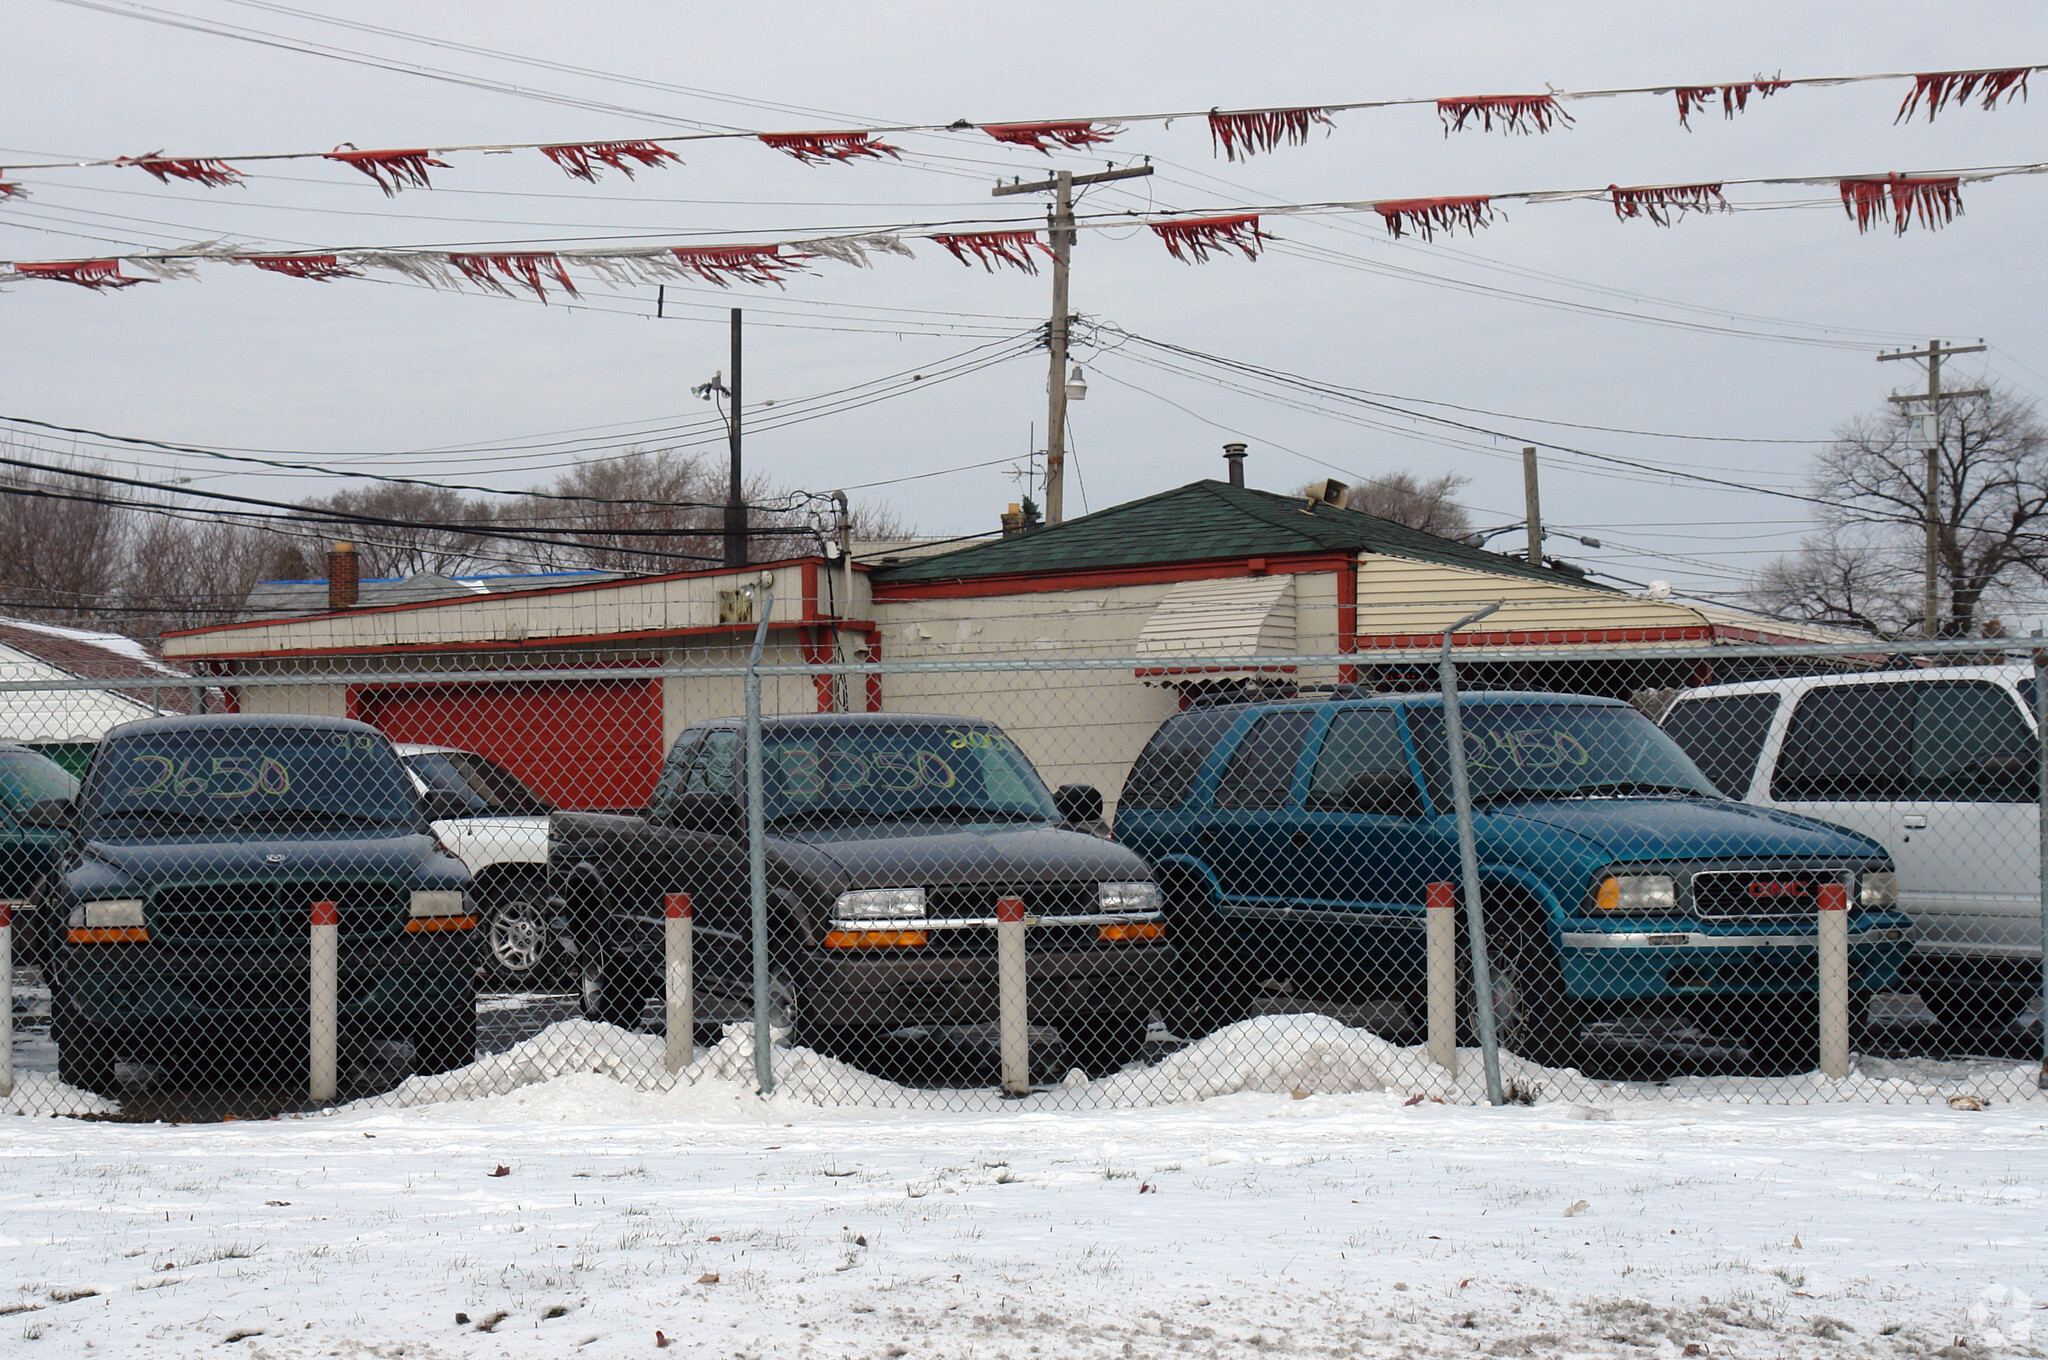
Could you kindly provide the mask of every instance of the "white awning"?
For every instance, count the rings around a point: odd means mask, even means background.
[[[137,691],[134,699],[121,692],[93,689],[53,689],[0,691],[0,739],[28,743],[96,743],[110,727],[159,715],[146,701],[147,691]],[[17,682],[72,681],[79,677],[23,652],[0,645],[0,680]],[[166,678],[165,689],[180,682]]]
[[[1166,674],[1180,669],[1170,664],[1173,659],[1294,655],[1297,649],[1295,577],[1283,575],[1186,581],[1178,584],[1157,604],[1138,638],[1137,655],[1159,659]],[[1214,666],[1193,667],[1209,674],[1225,673]]]

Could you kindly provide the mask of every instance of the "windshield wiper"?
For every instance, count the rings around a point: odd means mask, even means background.
[[[276,808],[238,812],[223,824],[238,826],[246,826],[264,822],[278,822],[296,825],[308,824],[389,827],[404,825],[391,819],[345,811],[310,808]]]
[[[1502,789],[1474,795],[1471,800],[1474,807],[1489,805],[1496,802],[1551,798],[1568,795],[1574,790],[1562,790],[1550,787],[1525,786]]]
[[[1579,795],[1596,794],[1670,794],[1701,798],[1709,796],[1694,788],[1643,781],[1614,781],[1580,786],[1571,791]]]
[[[108,821],[145,819],[158,822],[169,822],[190,825],[215,826],[223,824],[221,819],[179,809],[159,808],[127,808],[102,811],[92,814],[91,820],[95,823],[103,823]]]
[[[931,816],[965,816],[980,820],[1037,822],[1051,820],[1041,814],[1017,809],[998,808],[962,803],[937,803],[916,806],[877,810],[878,815],[893,818],[913,818]]]

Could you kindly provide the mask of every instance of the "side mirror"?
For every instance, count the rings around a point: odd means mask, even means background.
[[[427,792],[422,799],[423,812],[428,821],[440,821],[462,819],[478,815],[478,809],[467,799],[451,791],[435,789]]]
[[[74,826],[76,811],[73,801],[66,799],[46,799],[31,804],[18,814],[20,820],[25,826],[55,830],[68,830]]]
[[[1070,826],[1085,827],[1102,820],[1104,801],[1101,791],[1092,785],[1078,784],[1061,785],[1054,794],[1055,808],[1062,820]]]
[[[1413,779],[1404,771],[1364,772],[1351,780],[1346,787],[1341,809],[1348,812],[1409,818],[1421,817],[1424,813],[1423,801]]]
[[[733,838],[742,838],[747,834],[745,805],[728,794],[703,791],[681,793],[675,796],[668,808],[668,820],[675,826]]]

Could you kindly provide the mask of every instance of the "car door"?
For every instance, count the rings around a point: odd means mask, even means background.
[[[1303,749],[1320,713],[1310,708],[1270,711],[1257,718],[1227,758],[1210,801],[1210,813],[1200,835],[1203,856],[1217,879],[1219,913],[1227,926],[1244,932],[1260,949],[1290,952],[1289,919],[1293,901],[1288,888],[1301,848],[1293,844],[1295,783]]]
[[[1408,973],[1420,956],[1424,889],[1441,849],[1424,813],[1424,803],[1394,707],[1344,708],[1334,712],[1317,748],[1292,841],[1300,852],[1291,860],[1289,880],[1302,947],[1318,973],[1337,978],[1354,990],[1381,993]]]

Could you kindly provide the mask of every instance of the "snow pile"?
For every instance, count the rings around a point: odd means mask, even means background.
[[[91,1092],[69,1085],[46,1073],[16,1071],[12,1094],[0,1098],[0,1113],[63,1116],[108,1115],[118,1113],[119,1107],[117,1103]]]
[[[357,1100],[346,1108],[406,1107],[455,1101],[471,1101],[504,1095],[537,1083],[577,1073],[594,1073],[610,1077],[632,1089],[645,1090],[666,1086],[671,1080],[664,1066],[665,1041],[657,1036],[630,1033],[613,1026],[573,1018],[559,1021],[507,1050],[445,1073],[409,1077],[391,1091]]]

